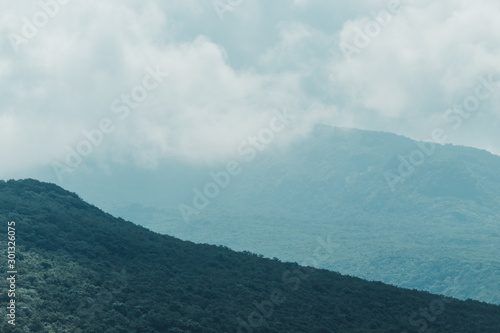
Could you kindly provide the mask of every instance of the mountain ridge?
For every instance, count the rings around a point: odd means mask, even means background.
[[[148,221],[146,226],[155,231],[198,242],[226,245],[235,249],[261,253],[267,257],[300,262],[317,237],[327,235],[344,250],[321,266],[346,274],[465,299],[470,298],[500,304],[500,263],[494,254],[500,249],[498,243],[500,208],[500,157],[489,152],[468,147],[422,143],[391,133],[335,128],[320,126],[307,138],[294,143],[287,149],[273,146],[262,152],[214,198],[207,201],[207,207],[189,216],[187,223],[177,206],[159,205],[147,208],[137,205],[129,209],[127,204],[108,206],[111,213],[137,221]],[[189,196],[182,197],[182,203],[190,205],[195,197],[213,180],[208,174],[222,170],[208,168]],[[386,177],[387,172],[401,178],[392,188]],[[418,156],[423,156],[424,160],[418,163]]]

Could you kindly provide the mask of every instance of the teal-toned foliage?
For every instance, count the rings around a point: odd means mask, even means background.
[[[262,258],[251,253],[236,253],[224,247],[196,244],[156,233],[105,213],[81,200],[77,195],[65,191],[54,185],[31,180],[0,182],[0,221],[4,221],[5,228],[0,228],[0,247],[6,250],[6,224],[8,220],[16,221],[17,241],[17,324],[14,329],[4,321],[0,326],[2,332],[78,332],[87,333],[118,332],[237,332],[240,318],[246,321],[256,309],[255,303],[267,302],[274,291],[279,290],[286,299],[266,314],[253,332],[414,332],[426,325],[436,332],[500,332],[500,307],[474,301],[452,301],[432,320],[423,321],[422,316],[412,317],[414,313],[431,307],[439,297],[425,292],[402,289],[322,270],[303,268],[295,264]],[[6,304],[8,298],[3,293],[0,302]]]

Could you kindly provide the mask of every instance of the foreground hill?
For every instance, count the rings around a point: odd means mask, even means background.
[[[121,219],[117,219],[84,202],[77,196],[54,185],[31,180],[0,182],[0,220],[5,224],[0,233],[0,247],[7,249],[7,221],[14,221],[16,230],[17,275],[16,282],[16,327],[9,325],[6,320],[0,326],[2,332],[219,332],[424,332],[500,332],[500,307],[474,301],[465,302],[416,291],[402,289],[335,273],[267,259],[248,253],[237,253],[222,247],[195,244],[164,235],[160,235]],[[329,251],[327,246],[326,251],[311,253],[311,257],[324,256]],[[3,293],[0,302],[9,303],[9,296]],[[2,290],[7,289],[6,280],[2,279]]]
[[[189,215],[189,223],[185,222],[178,205],[172,208],[164,206],[117,205],[108,207],[112,213],[140,223],[155,231],[194,241],[225,245],[238,250],[247,250],[283,260],[301,262],[307,258],[321,240],[336,244],[335,252],[316,266],[364,278],[464,299],[471,298],[500,305],[500,172],[500,157],[478,149],[418,142],[393,134],[318,126],[309,136],[296,141],[286,149],[268,148],[258,154],[252,162],[241,162],[242,170],[204,209]],[[210,172],[220,173],[223,169],[214,167],[205,171],[206,177],[193,187],[201,192],[207,184],[213,183]],[[181,201],[194,208],[195,191]],[[169,182],[159,182],[169,192]],[[131,197],[144,194],[132,192]],[[176,184],[175,190],[185,188]],[[178,178],[186,176],[176,172]]]

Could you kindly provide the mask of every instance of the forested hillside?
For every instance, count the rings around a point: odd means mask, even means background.
[[[17,266],[15,327],[3,321],[0,329],[4,332],[151,332],[378,332],[421,332],[428,328],[434,332],[500,332],[500,307],[473,301],[464,302],[417,291],[407,290],[326,271],[302,267],[296,264],[261,258],[251,253],[237,253],[223,247],[199,245],[156,233],[105,213],[81,200],[78,196],[54,185],[33,180],[0,182],[0,219],[5,224],[0,233],[0,244],[7,262],[7,221],[15,221]],[[9,297],[3,292],[0,301],[7,305]],[[3,291],[7,288],[6,279],[1,279]]]

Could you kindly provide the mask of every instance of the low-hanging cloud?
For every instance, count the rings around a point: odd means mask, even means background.
[[[53,161],[64,162],[69,150],[85,138],[81,131],[97,128],[102,118],[111,118],[116,128],[88,158],[103,165],[131,163],[144,168],[157,168],[168,158],[180,158],[194,162],[210,163],[226,159],[236,151],[236,144],[268,122],[274,110],[287,108],[297,116],[296,126],[289,134],[304,133],[316,123],[390,131],[422,139],[431,128],[439,125],[443,113],[471,93],[481,76],[500,72],[498,39],[500,6],[496,1],[456,2],[405,1],[403,11],[394,17],[366,47],[348,61],[339,46],[341,42],[352,42],[355,27],[363,28],[378,13],[387,8],[389,1],[357,1],[359,9],[355,12],[340,5],[322,1],[279,2],[268,5],[265,1],[244,2],[221,23],[211,5],[201,1],[105,1],[60,1],[59,11],[27,42],[13,47],[11,37],[15,34],[22,36],[25,19],[33,22],[33,15],[42,10],[39,1],[3,4],[0,25],[0,94],[3,102],[0,108],[0,176],[8,177],[25,169],[50,166]],[[455,133],[450,134],[450,141],[500,152],[497,134],[499,95],[495,94]],[[146,67],[159,69],[169,75],[123,121],[113,112],[112,103],[141,83],[147,73]],[[335,21],[330,23],[320,8],[335,12]],[[267,35],[251,34],[264,28]],[[41,0],[45,4],[55,0]]]
[[[426,132],[434,126],[442,125],[444,112],[473,92],[481,77],[493,75],[500,81],[500,65],[498,61],[500,50],[498,43],[500,22],[496,19],[500,13],[500,7],[497,2],[485,0],[472,3],[447,1],[435,2],[424,2],[406,1],[404,11],[393,18],[391,24],[383,28],[367,47],[352,57],[351,61],[333,60],[330,67],[332,82],[346,98],[344,110],[359,109],[364,116],[357,118],[357,126],[392,131],[419,139],[426,139]],[[451,142],[485,148],[482,138],[486,137],[498,141],[491,122],[498,122],[499,93],[493,95],[459,132],[450,135]],[[339,34],[340,42],[351,42],[353,26],[363,27],[371,17],[367,16],[347,23]],[[500,151],[500,145],[493,150]]]

